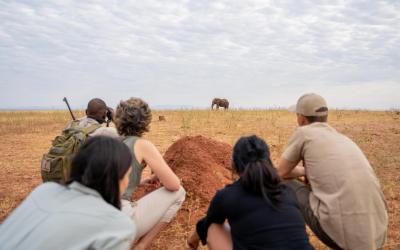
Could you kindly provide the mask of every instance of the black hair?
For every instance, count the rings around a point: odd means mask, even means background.
[[[98,98],[92,98],[88,103],[86,111],[86,115],[91,118],[96,120],[97,121],[101,124],[105,121],[106,115],[107,106],[105,102],[102,99]]]
[[[268,147],[264,140],[254,135],[246,137],[241,137],[236,143],[233,150],[233,167],[240,177],[239,181],[246,191],[263,197],[268,202],[275,204],[279,202],[282,189],[281,181],[273,164],[270,158],[270,152]]]
[[[96,136],[87,140],[78,151],[72,161],[70,178],[67,184],[77,181],[83,185],[95,190],[102,196],[105,201],[118,209],[121,209],[119,183],[131,166],[132,158],[129,148],[122,142],[114,138],[103,136]]]

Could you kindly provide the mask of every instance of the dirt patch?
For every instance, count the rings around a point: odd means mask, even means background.
[[[231,160],[232,148],[229,144],[223,143],[200,135],[198,136],[187,136],[183,137],[174,143],[169,147],[164,155],[166,162],[180,179],[187,193],[187,203],[196,200],[197,206],[195,217],[197,218],[204,215],[212,198],[215,194],[217,190],[222,188],[227,184],[232,182]],[[137,199],[145,194],[154,190],[157,186],[140,187],[136,190],[133,198]]]
[[[70,119],[69,111],[18,111],[8,112],[2,111],[0,117],[0,197],[0,223],[41,181],[40,172],[38,166],[43,153],[49,149],[51,141],[60,131]],[[173,142],[185,135],[201,134],[231,144],[244,134],[255,133],[266,140],[271,147],[271,152],[274,160],[278,160],[281,155],[286,144],[296,127],[293,114],[283,110],[239,110],[223,112],[214,112],[203,110],[183,110],[179,111],[154,111],[153,118],[163,114],[168,122],[153,122],[151,131],[144,137],[154,143],[164,153]],[[388,232],[388,241],[383,249],[400,249],[400,180],[399,176],[400,166],[400,115],[392,112],[350,111],[338,111],[331,112],[329,120],[332,126],[342,133],[348,136],[359,145],[368,158],[379,179],[388,204],[389,223]],[[192,186],[184,184],[187,191],[187,198],[177,216],[170,224],[158,237],[151,248],[153,250],[178,250],[185,249],[186,240],[193,230],[199,216],[205,215],[199,212],[204,206],[197,197],[197,190],[189,190]],[[326,248],[311,234],[310,239],[315,248],[321,250]],[[198,188],[204,188],[212,180],[201,181],[198,177]],[[84,115],[84,111],[75,114],[79,116]]]
[[[220,142],[201,136],[185,136],[170,146],[164,156],[165,159],[168,164],[181,180],[184,187],[188,194],[188,198],[195,198],[200,200],[200,212],[204,213],[207,208],[210,201],[215,194],[216,190],[220,189],[225,185],[231,182],[232,177],[231,162],[232,147],[228,144]]]

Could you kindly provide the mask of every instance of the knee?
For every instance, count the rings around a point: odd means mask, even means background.
[[[210,250],[211,249],[231,249],[233,248],[229,225],[224,223],[225,224],[216,224],[214,223],[209,226],[208,230],[207,239],[207,244]]]
[[[218,234],[216,235],[222,234],[226,234],[230,235],[230,225],[227,223],[220,224],[214,223],[213,223],[209,226],[208,230],[208,234],[207,235],[212,237],[213,235]]]
[[[181,205],[184,201],[186,197],[186,192],[185,190],[181,185],[177,191],[169,191],[163,187],[162,188],[163,192],[169,197],[170,197],[171,201],[173,201],[173,203]]]
[[[179,203],[183,203],[186,197],[186,192],[185,190],[181,185],[177,192],[177,200]]]
[[[168,223],[173,219],[171,218],[175,217],[178,211],[181,207],[184,201],[186,196],[186,192],[184,188],[181,185],[180,187],[178,190],[178,191],[173,192],[172,196],[168,196],[170,197],[170,205],[163,217],[161,221],[164,222]]]
[[[179,190],[177,191],[181,197],[182,196],[185,197],[186,195],[186,190],[182,187],[184,186],[180,186]]]

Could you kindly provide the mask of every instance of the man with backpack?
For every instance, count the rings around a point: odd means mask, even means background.
[[[115,128],[100,126],[98,126],[102,124],[112,120],[113,110],[109,107],[107,107],[106,103],[102,99],[98,98],[92,98],[88,103],[87,108],[85,112],[87,115],[75,121],[73,121],[67,125],[66,129],[69,128],[75,124],[79,127],[84,128],[94,125],[98,125],[94,129],[88,136],[106,135],[113,137],[118,137],[118,134]]]
[[[111,121],[113,117],[112,109],[108,107],[104,101],[98,98],[94,98],[87,103],[86,116],[70,122],[60,135],[55,138],[52,142],[52,145],[48,153],[43,155],[41,163],[41,174],[43,182],[52,181],[63,184],[68,180],[69,176],[72,158],[79,148],[86,140],[90,136],[104,135],[116,138],[120,136],[115,128],[102,126],[103,123]]]
[[[310,185],[306,185],[300,181],[292,180],[286,184],[295,190],[304,219],[307,224],[317,237],[326,245],[332,249],[371,250],[380,249],[385,242],[387,233],[388,219],[385,200],[378,181],[373,169],[365,156],[358,146],[350,139],[337,131],[327,123],[328,109],[326,102],[321,96],[311,93],[300,97],[294,110],[297,114],[297,121],[299,126],[293,134],[281,158],[277,173],[284,179],[291,179],[306,175]],[[302,160],[303,166],[297,164]]]

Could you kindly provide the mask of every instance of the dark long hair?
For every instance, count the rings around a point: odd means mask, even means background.
[[[105,201],[118,209],[121,209],[119,183],[131,166],[132,158],[129,148],[122,142],[112,138],[104,136],[96,136],[89,139],[84,143],[75,156],[72,161],[70,178],[67,184],[77,181],[83,185],[95,190],[98,191]]]
[[[270,158],[270,152],[268,147],[264,140],[254,135],[246,137],[241,137],[236,143],[233,150],[233,167],[240,177],[239,181],[244,188],[248,192],[262,196],[266,201],[275,204],[279,202],[279,198],[282,191],[281,181],[273,164]]]

